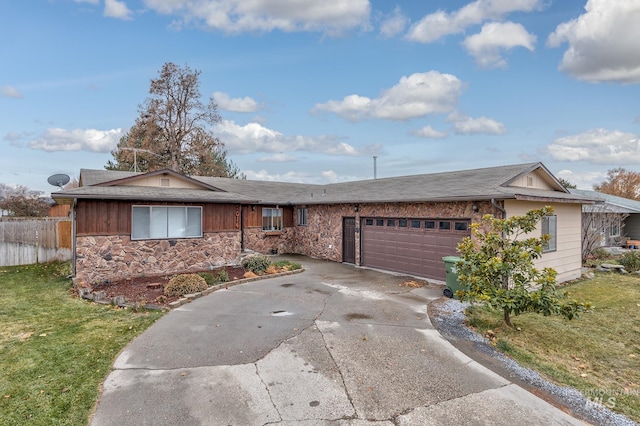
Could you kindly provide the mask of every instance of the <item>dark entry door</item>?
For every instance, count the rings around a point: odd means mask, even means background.
[[[343,218],[343,262],[348,263],[355,263],[356,251],[356,240],[355,235],[356,223],[355,218],[351,217]]]

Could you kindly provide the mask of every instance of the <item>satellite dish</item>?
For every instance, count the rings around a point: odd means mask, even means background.
[[[54,174],[47,179],[48,183],[54,186],[57,186],[61,188],[68,183],[69,183],[70,179],[69,175],[63,174]]]

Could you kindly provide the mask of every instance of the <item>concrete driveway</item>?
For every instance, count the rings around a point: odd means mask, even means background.
[[[482,366],[456,349],[432,327],[426,311],[427,302],[442,296],[442,287],[434,286],[416,289],[399,285],[408,278],[304,257],[292,257],[306,268],[304,273],[246,283],[215,292],[176,309],[162,318],[128,346],[115,361],[113,370],[106,380],[92,425],[421,425],[549,425],[553,424],[574,425],[582,423]]]

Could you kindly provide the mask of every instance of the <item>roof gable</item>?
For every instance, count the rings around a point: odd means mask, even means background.
[[[214,191],[224,191],[221,189],[201,181],[179,173],[169,169],[163,169],[124,177],[113,180],[97,183],[96,186],[127,186],[146,187],[169,188],[196,189],[200,189]]]
[[[569,192],[551,173],[542,163],[534,163],[532,169],[518,174],[504,183],[503,186],[510,187],[537,189],[563,192],[568,194]]]

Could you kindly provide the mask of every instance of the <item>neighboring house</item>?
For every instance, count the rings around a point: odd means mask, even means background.
[[[595,199],[600,202],[592,205],[583,205],[583,212],[584,216],[583,223],[597,231],[599,246],[624,246],[628,240],[636,241],[640,240],[640,201],[620,197],[595,191],[574,189],[569,189],[574,194]]]
[[[542,163],[531,163],[480,169],[318,185],[185,176],[170,170],[141,173],[98,170],[81,170],[80,187],[51,194],[58,203],[72,204],[75,251],[74,270],[77,281],[91,283],[142,275],[161,275],[202,270],[239,262],[243,249],[266,253],[295,253],[322,259],[399,272],[439,280],[446,279],[442,256],[455,255],[458,242],[470,233],[470,224],[487,214],[508,218],[549,204],[555,209],[555,215],[545,219],[537,231],[551,234],[552,238],[537,266],[557,269],[559,282],[576,278],[581,274],[581,212],[585,197],[568,192]]]

